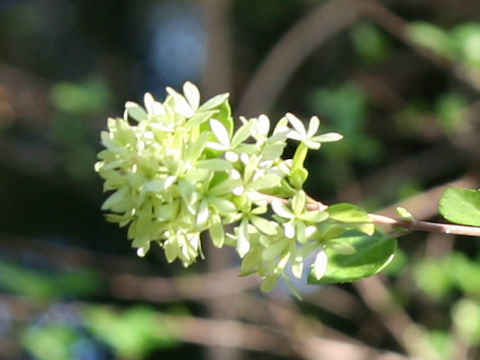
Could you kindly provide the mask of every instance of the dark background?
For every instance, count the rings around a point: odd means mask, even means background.
[[[329,144],[309,157],[308,193],[324,202],[349,201],[372,211],[395,215],[395,206],[405,206],[416,218],[443,221],[436,213],[438,200],[445,186],[478,188],[480,57],[480,4],[474,1],[371,0],[268,0],[138,1],[116,0],[0,0],[0,359],[71,360],[187,358],[197,359],[474,359],[480,357],[480,273],[478,239],[418,233],[402,236],[396,260],[385,273],[350,285],[316,287],[299,285],[306,300],[295,301],[282,286],[270,294],[260,294],[257,278],[238,278],[233,254],[207,248],[207,259],[186,270],[178,264],[167,264],[158,246],[144,259],[137,258],[123,230],[105,221],[100,207],[105,198],[101,182],[92,169],[101,146],[99,138],[108,116],[121,116],[125,100],[140,101],[146,90],[163,99],[165,85],[180,89],[184,81],[191,80],[200,87],[204,99],[228,90],[236,116],[266,114],[277,120],[288,110],[305,119],[318,113],[324,131],[338,131],[346,137],[341,143]]]

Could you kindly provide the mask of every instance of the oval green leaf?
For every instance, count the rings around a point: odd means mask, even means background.
[[[346,244],[352,247],[356,253],[349,255],[338,251],[333,247],[327,246],[326,253],[328,257],[328,265],[325,274],[321,279],[317,280],[315,274],[311,272],[308,281],[313,284],[321,284],[350,282],[373,275],[379,272],[389,264],[393,259],[397,243],[396,239],[390,237],[384,234],[376,233],[371,236],[366,235],[357,231],[349,231],[339,238],[329,241],[329,243]]]
[[[451,222],[459,224],[475,226],[480,226],[480,191],[472,189],[450,188],[445,190],[439,203],[439,212],[444,218]]]

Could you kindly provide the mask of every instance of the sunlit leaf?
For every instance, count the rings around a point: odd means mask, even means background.
[[[333,242],[344,243],[351,246],[355,249],[355,253],[350,255],[342,254],[338,252],[332,247],[327,247],[326,252],[328,259],[328,266],[325,274],[320,280],[316,280],[316,274],[313,273],[313,268],[308,282],[317,284],[336,283],[350,282],[376,274],[392,261],[396,247],[396,239],[380,233],[369,236],[355,231],[351,231],[334,240],[330,240]]]
[[[454,223],[476,226],[480,226],[480,190],[455,188],[449,188],[445,190],[439,203],[439,210],[442,216]]]
[[[344,223],[349,224],[355,227],[361,231],[369,235],[373,234],[374,226],[371,219],[365,211],[356,206],[352,204],[346,203],[338,203],[340,204],[335,204],[329,207],[326,211],[330,214],[329,219]]]

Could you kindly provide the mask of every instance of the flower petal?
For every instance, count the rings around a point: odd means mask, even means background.
[[[283,204],[283,202],[277,199],[274,199],[271,204],[272,210],[279,216],[287,219],[291,219],[294,218],[294,214]]]
[[[325,274],[327,270],[328,260],[327,253],[323,250],[321,250],[317,255],[313,264],[312,265],[313,269],[313,273],[316,279],[316,280],[320,280]]]
[[[193,110],[197,110],[199,106],[200,102],[200,94],[198,89],[193,83],[186,81],[183,87],[183,91],[186,99],[190,105]]]
[[[210,127],[212,131],[218,140],[225,148],[229,148],[230,146],[230,138],[227,130],[223,123],[215,119],[212,119],[208,122],[210,123]]]
[[[306,137],[307,133],[303,122],[294,115],[291,113],[287,113],[286,116],[288,120],[292,126],[301,136]]]
[[[312,118],[311,116],[310,122],[308,127],[307,136],[310,138],[314,136],[317,132],[319,128],[320,122],[318,117],[317,116],[313,116]]]

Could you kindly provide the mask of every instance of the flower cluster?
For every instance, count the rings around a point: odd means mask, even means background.
[[[168,87],[164,102],[157,101],[148,92],[144,98],[144,106],[127,101],[123,118],[108,118],[108,131],[102,132],[101,138],[105,149],[99,153],[95,169],[104,180],[104,191],[113,191],[101,208],[108,211],[107,219],[122,226],[128,225],[128,236],[140,257],[148,252],[152,240],[164,248],[167,260],[171,262],[178,258],[186,267],[202,255],[201,234],[207,231],[215,246],[234,246],[242,260],[242,274],[258,273],[263,279],[262,290],[267,291],[273,288],[280,277],[289,278],[289,273],[298,278],[303,276],[306,256],[314,255],[313,272],[315,278],[320,279],[326,271],[325,233],[332,224],[328,223],[329,213],[306,205],[311,201],[302,189],[308,173],[303,166],[307,151],[319,148],[323,142],[337,141],[342,137],[335,133],[317,135],[319,121],[317,117],[312,117],[308,126],[289,112],[271,129],[270,121],[265,114],[252,119],[240,118],[241,125],[235,131],[227,94],[219,95],[200,105],[200,91],[189,81],[183,85],[183,95]],[[288,138],[298,141],[299,145],[292,159],[281,159]],[[232,232],[226,232],[225,226],[231,224]]]

